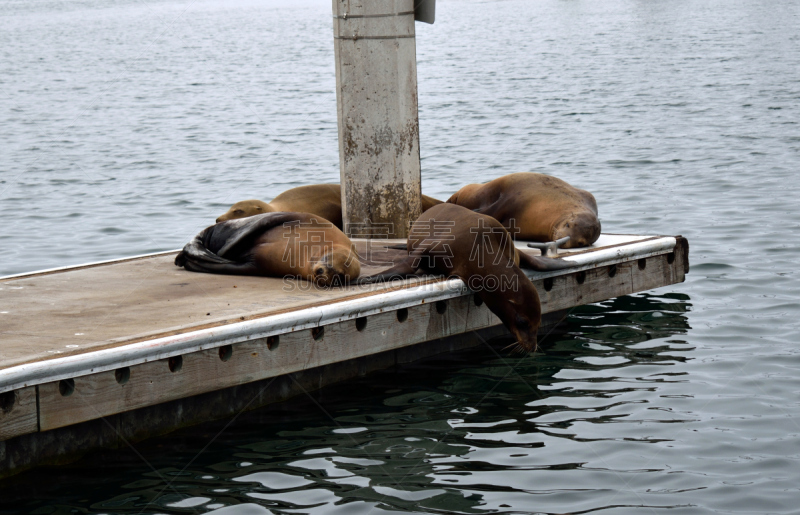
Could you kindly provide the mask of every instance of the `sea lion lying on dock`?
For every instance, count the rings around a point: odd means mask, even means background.
[[[495,219],[456,205],[446,203],[432,207],[413,223],[407,241],[408,257],[384,272],[361,278],[358,282],[363,283],[410,277],[425,272],[460,278],[479,295],[489,308],[517,338],[517,349],[530,352],[537,348],[537,332],[541,322],[541,303],[536,288],[520,268],[520,264],[538,270],[555,270],[575,266],[566,261],[530,256],[517,250],[508,231]]]
[[[246,200],[235,203],[228,211],[216,219],[217,222],[243,218],[260,214],[274,212],[304,212],[317,215],[330,221],[339,229],[343,228],[341,198],[341,189],[339,184],[317,184],[297,187],[284,191],[268,203],[258,200]],[[422,212],[433,206],[444,202],[422,194]]]
[[[599,238],[601,230],[596,200],[590,192],[572,186],[561,179],[538,173],[514,173],[493,180],[484,184],[472,184],[465,186],[448,199],[448,203],[456,204],[493,217],[507,228],[513,230],[515,239],[545,242],[554,241],[567,236],[571,238],[562,248],[572,248],[589,246]]]
[[[360,273],[360,265],[357,253],[350,239],[329,221],[309,213],[280,212],[262,214],[240,219],[221,222],[204,229],[176,256],[175,264],[192,271],[225,274],[298,277],[327,286],[346,283],[357,278]]]
[[[317,215],[331,222],[338,228],[342,229],[341,191],[339,184],[316,184],[292,188],[281,193],[268,203],[258,200],[248,200],[237,202],[225,213],[215,220],[219,222],[243,218],[265,213],[278,212],[299,212]]]

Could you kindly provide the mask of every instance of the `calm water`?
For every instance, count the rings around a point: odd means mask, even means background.
[[[488,346],[336,386],[309,398],[137,444],[135,449],[97,455],[70,466],[37,471],[0,485],[0,513],[186,514],[348,513],[662,513],[800,513],[800,290],[798,283],[800,221],[800,4],[792,0],[582,1],[439,1],[436,25],[417,25],[423,191],[445,199],[461,185],[521,170],[551,173],[596,194],[605,231],[682,234],[690,240],[692,269],[686,283],[573,310],[565,330],[548,336],[541,353],[513,358]],[[339,180],[330,2],[93,0],[5,0],[0,11],[0,209],[4,221],[0,275],[180,247],[237,199],[270,197],[293,185]]]

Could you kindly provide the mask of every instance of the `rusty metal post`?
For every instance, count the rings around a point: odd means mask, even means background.
[[[414,10],[414,0],[333,0],[339,146],[343,217],[346,232],[352,237],[406,237],[409,223],[421,214],[421,189]]]

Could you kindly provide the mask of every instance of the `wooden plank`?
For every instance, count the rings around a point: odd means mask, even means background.
[[[333,0],[334,26],[334,48],[336,68],[339,147],[343,218],[348,236],[406,238],[409,223],[421,214],[421,176],[420,167],[415,32],[412,0],[351,0],[344,2]]]
[[[631,282],[632,292],[638,292],[653,289],[665,284],[670,284],[683,281],[683,277],[676,277],[676,272],[680,267],[671,267],[672,263],[668,263],[669,256],[665,254],[645,259],[640,259],[630,264]]]
[[[40,385],[40,424],[43,431],[171,400],[195,395],[284,373],[284,367],[276,366],[274,357],[268,347],[267,339],[259,339],[230,346],[230,357],[223,361],[225,349],[221,348],[187,354],[180,357],[147,363],[115,371],[111,371],[74,378],[74,388],[65,388],[65,381],[52,382]],[[311,337],[308,330],[283,336],[277,349],[282,349],[281,354],[291,354],[297,357],[301,356]],[[276,371],[270,375],[265,371]]]
[[[215,349],[187,354],[181,357],[181,366],[177,367],[174,358],[171,372],[168,359],[129,367],[128,372],[106,372],[74,378],[74,389],[63,381],[39,385],[40,426],[43,431],[105,416],[285,374],[316,368],[400,348],[418,343],[498,325],[500,321],[483,305],[479,305],[474,294],[374,315],[325,326],[322,331],[306,330],[280,335],[277,340],[262,338]],[[542,300],[542,312],[548,313],[683,281],[684,277],[684,260],[664,254],[645,258],[643,269],[637,260],[556,277],[534,281]]]
[[[652,289],[685,281],[684,262],[679,259],[670,260],[669,253],[646,258],[593,269],[543,280],[534,281],[541,298],[543,313],[551,312],[600,301],[619,296]]]
[[[28,387],[12,391],[6,392],[0,395],[0,441],[6,440],[19,435],[35,432],[38,430],[37,410],[36,401],[36,387]]]

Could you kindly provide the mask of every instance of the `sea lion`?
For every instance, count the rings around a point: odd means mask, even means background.
[[[357,252],[348,237],[326,219],[308,213],[276,212],[221,222],[202,230],[176,257],[175,264],[191,271],[226,274],[299,277],[323,285],[346,284],[360,275],[360,265]]]
[[[601,230],[596,200],[590,192],[576,188],[559,178],[537,173],[514,173],[493,180],[484,184],[471,184],[463,187],[446,201],[495,218],[512,231],[516,239],[544,242],[554,241],[566,236],[571,238],[562,248],[572,248],[589,246],[599,238]]]
[[[341,198],[341,189],[339,184],[317,184],[297,187],[284,191],[268,203],[260,200],[246,200],[235,203],[228,211],[215,220],[219,222],[247,217],[259,214],[274,212],[304,212],[318,215],[330,221],[339,229],[343,228]],[[433,206],[444,202],[422,194],[422,208],[423,212]]]
[[[495,219],[456,205],[444,203],[433,207],[415,221],[407,239],[408,257],[381,273],[361,278],[358,282],[363,283],[410,277],[422,272],[441,274],[462,279],[470,289],[474,290],[492,311],[517,338],[517,349],[530,352],[537,348],[537,332],[541,322],[541,303],[536,288],[520,268],[520,264],[539,270],[553,270],[575,266],[566,261],[530,256],[517,250],[508,231]]]
[[[342,225],[341,198],[340,186],[336,184],[316,184],[292,188],[281,193],[268,203],[258,200],[248,200],[237,202],[225,213],[216,219],[217,222],[243,218],[263,213],[278,212],[302,212],[317,215],[331,222],[337,227],[341,229]]]

